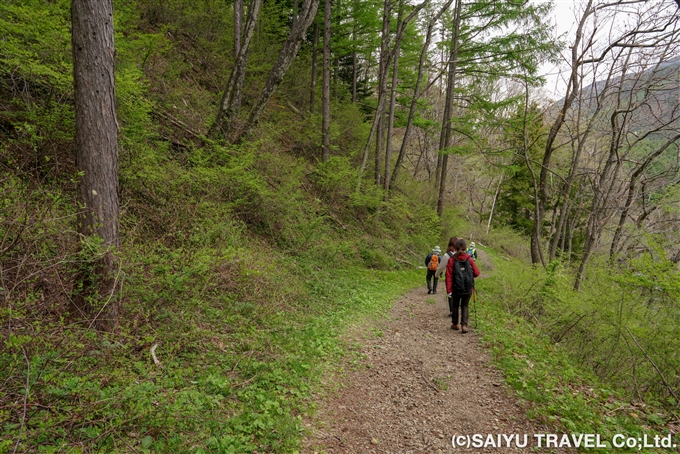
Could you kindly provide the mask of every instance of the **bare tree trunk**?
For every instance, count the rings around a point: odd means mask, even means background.
[[[382,111],[378,113],[378,120],[376,136],[375,151],[375,184],[379,186],[382,182],[381,173],[381,151],[383,147],[382,143],[384,136],[384,102],[382,106]]]
[[[441,154],[437,154],[437,158],[435,167],[434,186],[437,191],[439,191],[439,189],[441,182],[441,172],[443,157]]]
[[[558,220],[558,224],[556,230],[558,234],[551,243],[549,249],[549,256],[551,261],[555,258],[559,239],[559,235],[563,230],[566,235],[566,225],[571,204],[571,192],[575,181],[583,150],[586,145],[596,123],[590,120],[595,117],[604,107],[603,103],[596,103],[595,111],[589,112],[586,129],[581,133],[581,125],[584,120],[583,110],[589,106],[588,95],[581,90],[573,99],[574,100],[578,97],[579,101],[577,105],[575,131],[575,135],[572,135],[572,148],[574,143],[576,148],[573,152],[568,176],[564,186],[563,193],[564,199]],[[609,86],[614,68],[612,65],[607,78],[603,90],[606,90]],[[562,248],[564,252],[564,240]]]
[[[531,237],[532,263],[542,263],[539,252],[541,248],[540,240],[542,227],[547,201],[547,190],[548,172],[552,155],[555,150],[555,141],[559,132],[564,124],[567,113],[580,90],[579,69],[583,61],[582,55],[579,54],[579,48],[582,39],[584,27],[589,16],[593,13],[592,0],[588,0],[577,27],[575,39],[571,49],[571,72],[567,92],[559,114],[552,125],[547,138],[539,180],[539,187],[535,222]]]
[[[389,32],[390,8],[390,0],[385,0],[383,10],[383,22],[378,75],[378,101],[376,111],[365,147],[364,147],[362,161],[359,170],[356,190],[360,190],[362,176],[368,161],[368,153],[374,134],[376,137],[375,178],[376,184],[379,184],[380,178],[380,160],[379,151],[381,146],[382,126],[381,128],[382,116],[382,112],[384,111],[386,84],[384,73],[386,72],[385,67],[389,67],[389,63],[391,56],[389,49],[389,44],[390,36]]]
[[[338,75],[339,62],[339,58],[337,55],[333,60],[332,68],[333,78],[333,93],[337,98],[338,92],[338,81],[339,73]],[[341,12],[340,4],[340,0],[335,0],[336,6],[336,23],[339,24],[341,23],[340,10]]]
[[[361,164],[359,169],[356,190],[359,191],[361,186],[362,176],[365,169],[367,165],[368,159],[368,151],[374,135],[376,132],[379,123],[381,119],[376,112],[376,116],[374,117],[367,141],[363,151],[363,156]],[[378,105],[377,112],[384,108],[385,96],[378,96]]]
[[[244,6],[244,0],[234,0],[234,56],[236,60],[241,47],[241,42],[242,22]]]
[[[392,174],[390,186],[394,186],[399,171],[406,153],[410,133],[412,129],[417,103],[421,95],[420,91],[426,58],[428,52],[434,26],[441,16],[450,6],[453,0],[448,0],[434,17],[429,21],[427,29],[425,42],[421,51],[419,62],[417,78],[406,127],[400,150],[393,174]]]
[[[401,31],[404,24],[402,24],[403,0],[399,0],[399,7],[397,21],[397,37],[395,41],[392,77],[390,92],[390,100],[387,133],[385,155],[384,188],[385,190],[385,201],[389,200],[389,194],[391,170],[391,153],[394,118],[396,106],[396,94],[398,78],[398,67],[401,38]]]
[[[420,140],[420,133],[418,139],[418,143],[420,150],[420,151],[418,159],[414,168],[413,177],[414,178],[416,178],[418,173],[419,167],[424,154],[425,154],[425,148],[426,146],[423,141]]]
[[[594,189],[594,195],[585,238],[583,253],[578,271],[575,280],[574,289],[579,291],[582,280],[585,274],[586,267],[599,240],[605,223],[608,195],[616,183],[616,177],[622,164],[618,154],[621,137],[621,131],[616,122],[617,110],[612,115],[612,134],[608,159],[602,172],[599,176]]]
[[[314,23],[313,41],[312,60],[311,76],[310,99],[310,113],[314,113],[315,97],[317,77],[317,55],[318,51],[319,31],[318,23]]]
[[[222,98],[217,115],[208,133],[209,137],[216,137],[219,130],[227,139],[232,132],[234,120],[240,108],[242,88],[244,83],[250,45],[259,13],[261,8],[262,0],[251,0],[248,9],[248,13],[243,40],[237,54],[235,65],[232,71]]]
[[[390,41],[391,2],[392,0],[384,0],[381,48],[378,78],[378,98],[383,100],[386,95],[387,85],[387,75],[390,65],[391,56],[389,51]],[[378,109],[375,116],[378,118],[377,127],[375,149],[375,184],[379,186],[381,183],[381,161],[382,141],[384,134],[384,111],[385,107],[383,102],[378,104]]]
[[[368,152],[374,136],[382,120],[382,116],[378,114],[384,111],[386,94],[386,76],[379,78],[378,102],[376,111],[366,144],[364,148],[362,161],[359,169],[356,190],[360,191],[362,176],[368,161]],[[383,19],[383,41],[388,40],[381,45],[381,51],[383,46],[386,50],[385,58],[381,52],[381,56],[379,73],[383,71],[383,67],[389,68],[391,60],[394,56],[394,52],[389,51],[389,14]],[[425,0],[415,8],[403,22],[408,23],[420,10],[426,6],[429,0]],[[386,13],[389,13],[390,5],[389,0],[385,0]],[[376,162],[377,174],[379,174],[380,163],[376,155]],[[377,145],[379,134],[376,140],[376,148],[379,149]],[[403,34],[404,28],[403,26],[401,32]],[[396,38],[401,39],[400,34]],[[384,73],[388,72],[385,68]]]
[[[462,7],[462,0],[456,0],[456,5],[454,13],[453,36],[452,46],[449,65],[449,77],[446,98],[446,103],[439,149],[446,151],[441,160],[440,174],[439,193],[437,204],[437,213],[440,218],[443,214],[443,209],[446,186],[447,169],[449,148],[451,147],[453,133],[451,123],[451,119],[453,115],[453,101],[456,82],[456,74],[458,57],[459,43],[460,20]]]
[[[240,142],[257,124],[268,102],[285,75],[297,54],[301,45],[305,33],[314,19],[319,5],[319,0],[304,0],[301,6],[299,15],[297,19],[293,24],[288,37],[284,43],[277,59],[269,75],[264,87],[251,112],[245,128],[237,137],[236,142]]]
[[[559,231],[561,236],[560,240],[560,244],[559,246],[563,253],[566,251],[565,244],[566,244],[567,228],[569,224],[569,214],[571,210],[573,202],[571,196],[563,205],[561,215],[563,222],[561,222],[560,231]]]
[[[357,98],[357,53],[355,49],[352,54],[352,95],[351,102],[356,104]]]
[[[352,103],[356,103],[357,99],[357,76],[358,78],[357,69],[357,52],[356,48],[357,44],[357,22],[358,0],[354,0],[353,7],[353,21],[352,44],[353,47],[352,56]]]
[[[78,186],[78,201],[82,208],[78,218],[78,232],[86,238],[96,234],[109,249],[101,256],[95,256],[92,270],[83,272],[83,289],[76,297],[76,303],[96,318],[95,322],[100,329],[110,329],[117,325],[120,309],[117,258],[114,249],[119,246],[118,154],[115,101],[113,8],[111,0],[73,0],[71,4],[73,69],[75,109],[75,144],[78,170],[83,174]]]
[[[494,196],[490,213],[486,231],[487,235],[490,231],[490,227],[492,223],[492,220],[494,216],[495,208],[498,196],[499,196],[502,184],[504,180],[504,176],[501,176],[497,189]]]
[[[324,19],[324,30],[323,71],[323,95],[322,99],[323,103],[322,126],[322,162],[328,162],[330,155],[330,36],[331,14],[331,0],[325,0]]]
[[[625,149],[630,150],[641,138],[631,144],[625,145],[628,141],[626,137],[626,132],[633,114],[636,110],[637,98],[634,94],[635,88],[640,79],[634,79],[635,84],[628,80],[629,64],[633,56],[634,46],[626,46],[627,51],[621,66],[621,73],[618,78],[620,85],[616,93],[616,102],[611,108],[609,119],[610,134],[609,141],[609,150],[606,163],[602,171],[596,178],[593,190],[593,201],[588,223],[584,245],[584,250],[573,288],[578,291],[584,277],[587,264],[593,252],[599,241],[609,215],[612,194],[617,186],[620,171],[627,153]],[[614,63],[624,54],[623,50],[615,57]],[[627,82],[631,87],[626,87]],[[644,98],[642,102],[648,102]]]
[[[531,163],[528,142],[529,142],[527,128],[529,103],[530,99],[528,82],[525,77],[524,83],[525,85],[525,94],[523,115],[522,128],[522,149],[526,164],[531,176],[532,186],[534,193],[534,200],[538,200],[539,196],[539,190],[535,172]],[[540,242],[540,225],[537,229],[535,224],[530,241],[530,248],[532,263],[542,263],[544,267],[546,265]],[[540,218],[539,213],[539,207],[537,202],[534,206],[534,215],[535,223],[538,223]]]
[[[448,160],[449,154],[442,155],[442,162],[440,171],[441,173],[441,178],[439,188],[437,207],[437,213],[440,218],[443,214],[443,209],[445,194],[445,189],[446,187],[445,182],[447,171]]]

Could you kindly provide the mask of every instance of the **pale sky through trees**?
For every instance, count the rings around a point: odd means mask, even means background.
[[[562,36],[568,46],[573,40],[577,21],[577,17],[581,15],[585,0],[532,0],[538,3],[551,2],[554,6],[551,16],[552,22],[555,26],[554,33],[555,40]],[[544,75],[547,80],[544,89],[545,95],[556,99],[563,97],[567,84],[564,76],[560,76],[560,67],[546,62],[541,68],[540,73]],[[606,42],[617,30],[623,30],[629,25],[630,13],[624,6],[622,10],[610,17],[599,22],[599,30],[596,36],[596,41]]]
[[[554,35],[556,39],[565,34],[565,38],[569,41],[569,36],[574,32],[576,21],[574,9],[578,3],[583,3],[579,0],[553,0],[554,7],[551,16],[552,22],[555,26]],[[545,77],[547,81],[544,88],[548,95],[558,97],[563,95],[566,88],[566,82],[559,79],[559,67],[550,63],[546,63],[541,67],[541,72]],[[534,0],[541,3],[549,1],[541,0]]]

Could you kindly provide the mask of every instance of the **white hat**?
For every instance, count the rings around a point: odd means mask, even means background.
[[[439,246],[435,246],[433,249],[434,252],[441,252],[441,250]]]
[[[471,247],[475,247],[475,242],[471,242],[470,245]]]

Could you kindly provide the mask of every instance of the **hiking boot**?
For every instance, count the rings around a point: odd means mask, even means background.
[[[459,330],[459,326],[456,324],[452,324],[451,327],[452,330]]]
[[[461,330],[462,334],[464,334],[468,333],[468,327],[466,326],[462,326]]]
[[[433,290],[432,293],[435,294],[437,293],[436,290]]]
[[[430,289],[429,288],[427,293],[428,295],[432,293],[432,290]]]

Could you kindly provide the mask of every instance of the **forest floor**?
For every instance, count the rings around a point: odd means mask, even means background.
[[[537,445],[533,435],[549,432],[526,417],[524,410],[506,387],[504,377],[492,366],[490,356],[483,346],[481,337],[475,330],[473,303],[470,301],[470,333],[466,334],[451,329],[445,286],[442,279],[436,295],[428,295],[424,286],[410,292],[394,303],[388,318],[363,325],[347,335],[347,341],[355,355],[347,355],[346,364],[338,365],[336,374],[326,380],[324,394],[318,396],[316,414],[309,423],[310,434],[304,442],[302,453],[438,453],[453,452],[452,435],[492,434],[528,434],[527,448],[456,448],[455,451],[482,452],[527,452]],[[485,253],[478,260],[482,272],[491,268]]]

